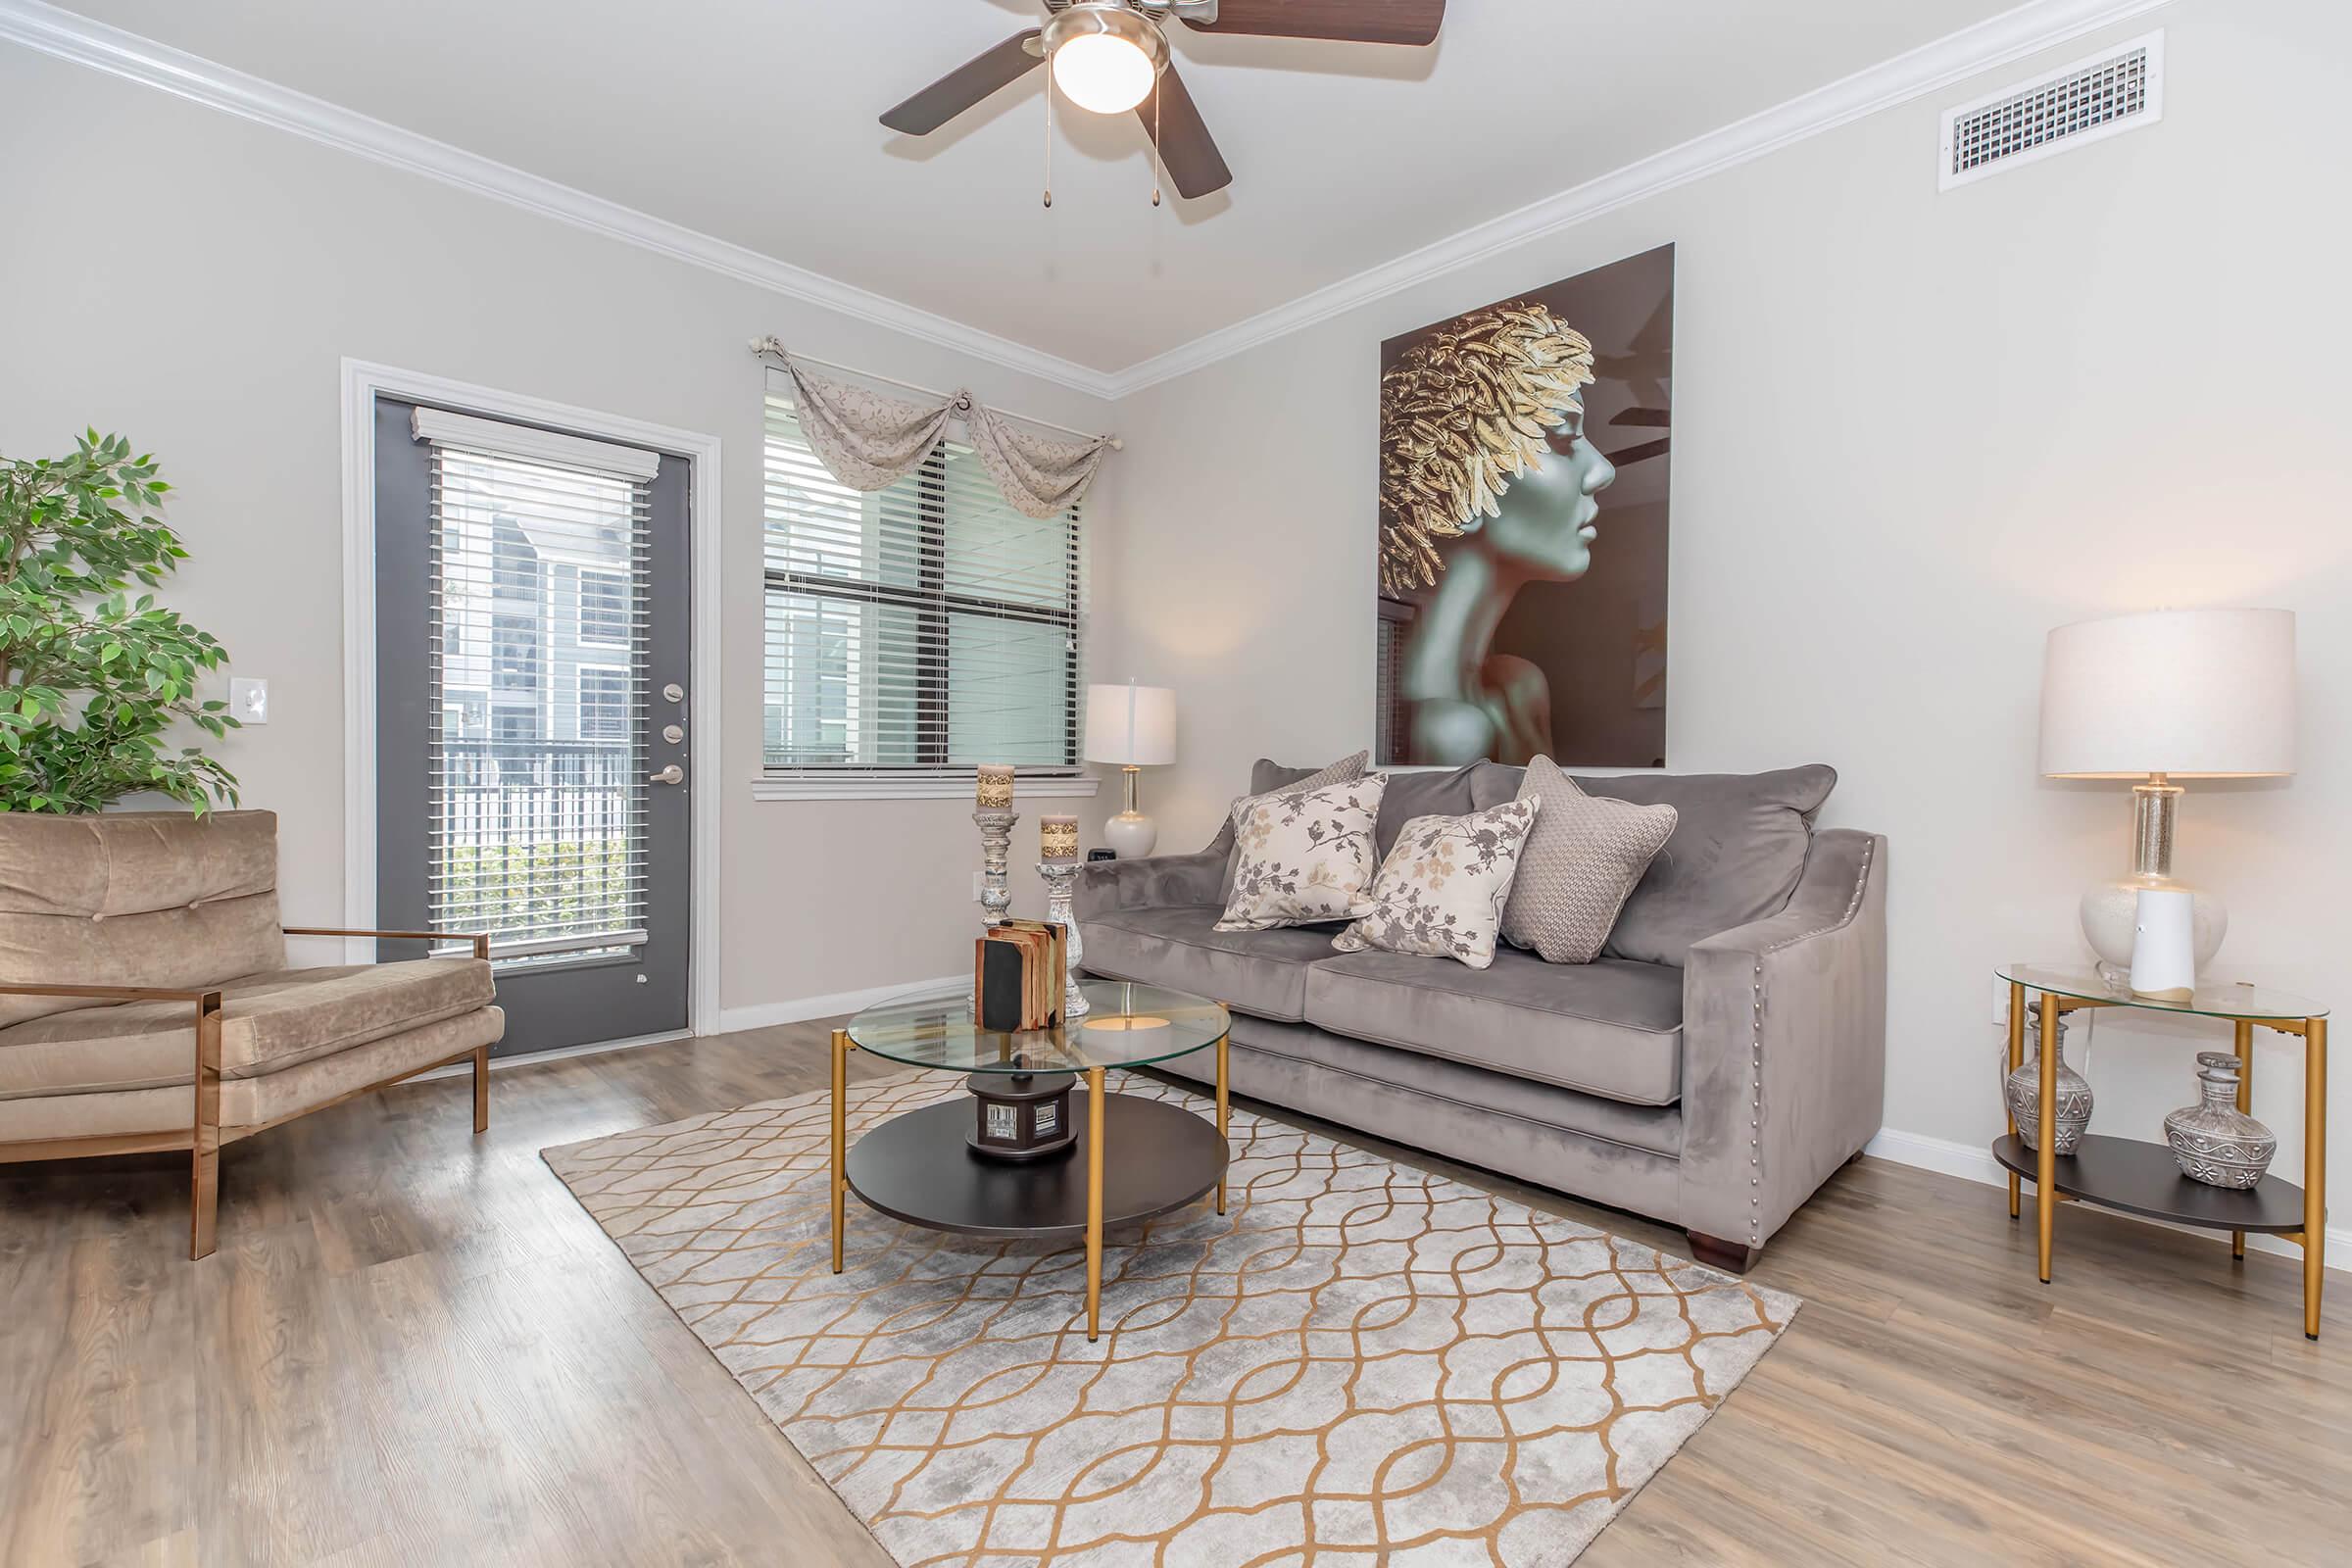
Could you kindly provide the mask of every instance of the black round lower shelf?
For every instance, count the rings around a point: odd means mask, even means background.
[[[1056,1238],[1083,1235],[1086,1228],[1088,1103],[1083,1092],[1072,1097],[1075,1145],[1061,1154],[1011,1164],[975,1155],[965,1142],[974,1111],[962,1096],[907,1112],[859,1136],[847,1151],[845,1172],[850,1190],[876,1211],[915,1226],[987,1237]],[[1102,1215],[1104,1228],[1149,1219],[1195,1202],[1214,1188],[1228,1165],[1228,1149],[1211,1121],[1175,1105],[1131,1096],[1105,1095]]]
[[[2085,1134],[2076,1154],[2055,1159],[2054,1185],[2060,1194],[2130,1213],[2195,1227],[2260,1233],[2290,1233],[2304,1229],[2304,1196],[2301,1188],[2269,1174],[2254,1189],[2220,1189],[2183,1176],[2169,1146],[2138,1140]],[[1995,1141],[1991,1152],[2004,1167],[2028,1180],[2036,1180],[2037,1154],[2013,1134]]]

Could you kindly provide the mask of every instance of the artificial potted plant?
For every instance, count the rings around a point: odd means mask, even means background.
[[[28,460],[0,457],[0,811],[90,812],[135,792],[159,792],[202,814],[216,802],[236,804],[235,776],[197,747],[170,747],[166,732],[182,719],[217,739],[238,724],[220,701],[198,699],[196,680],[225,661],[222,645],[145,594],[130,598],[133,583],[157,587],[188,554],[158,513],[167,490],[150,456],[132,456],[126,440],[91,429],[68,458]]]

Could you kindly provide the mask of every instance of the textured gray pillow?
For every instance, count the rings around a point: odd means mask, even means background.
[[[1678,810],[1667,805],[1640,806],[1587,794],[1547,758],[1538,757],[1528,765],[1516,799],[1541,798],[1540,810],[1521,851],[1501,923],[1502,939],[1554,963],[1590,963],[1601,952],[1627,900],[1677,826]]]
[[[1235,837],[1236,826],[1247,808],[1259,798],[1282,791],[1319,788],[1332,783],[1352,782],[1365,776],[1369,755],[1368,748],[1317,770],[1289,767],[1260,758],[1253,766],[1250,794],[1233,801],[1211,850],[1223,847],[1227,855],[1220,889],[1220,903],[1230,903],[1239,860]]]

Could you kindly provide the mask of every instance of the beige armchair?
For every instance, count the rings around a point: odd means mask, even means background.
[[[220,1147],[438,1066],[472,1057],[474,1132],[486,1130],[488,1049],[503,1036],[485,936],[472,936],[472,956],[346,966],[288,968],[285,938],[293,934],[454,940],[446,934],[282,927],[277,898],[275,813],[244,810],[51,816],[0,812],[0,1162],[183,1149],[192,1151],[191,1258],[214,1251]]]

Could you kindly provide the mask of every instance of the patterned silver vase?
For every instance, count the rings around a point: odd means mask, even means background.
[[[2068,1022],[2060,1017],[2055,1026],[2059,1055],[2056,1073],[2055,1152],[2069,1156],[2075,1154],[2093,1112],[2094,1097],[2090,1084],[2065,1060],[2064,1050]],[[2030,1150],[2038,1150],[2038,1111],[2041,1027],[2038,1008],[2030,1009],[2025,1028],[2027,1055],[2023,1065],[2005,1075],[2004,1093],[2008,1113],[2015,1122],[2021,1142]],[[2005,1046],[2001,1060],[2007,1062]]]
[[[2235,1107],[2241,1066],[2235,1054],[2203,1052],[2198,1055],[2201,1102],[2170,1112],[2164,1120],[2168,1142],[2183,1174],[2198,1182],[2222,1188],[2248,1189],[2259,1184],[2275,1156],[2278,1140],[2265,1125]]]

